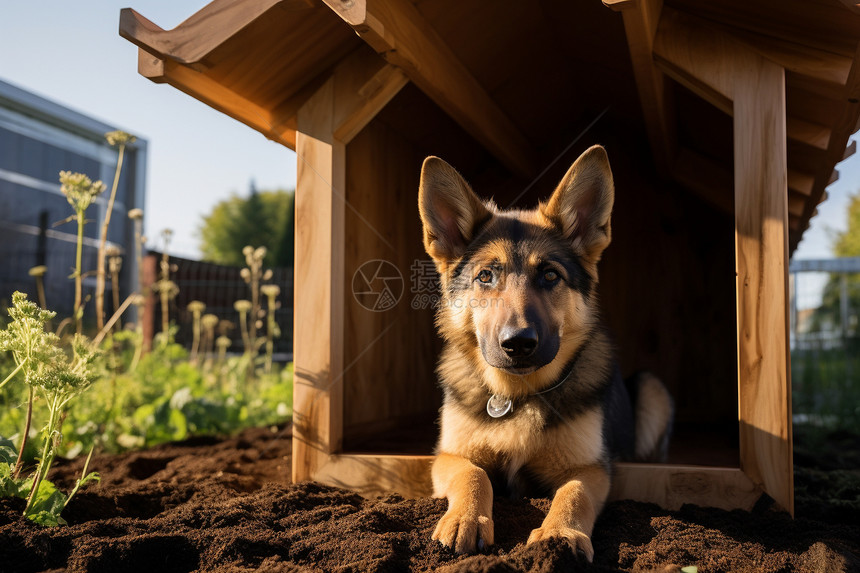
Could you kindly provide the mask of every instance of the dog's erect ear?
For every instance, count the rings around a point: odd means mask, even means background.
[[[423,224],[425,250],[439,265],[460,258],[473,238],[476,228],[490,217],[491,213],[474,193],[468,184],[456,170],[440,158],[431,156],[426,158],[422,167],[419,191],[419,210]]]
[[[607,155],[603,147],[593,146],[584,152],[572,165],[547,203],[541,206],[542,213],[554,222],[561,230],[565,236],[572,240],[575,251],[581,254],[588,262],[595,264],[599,261],[601,254],[611,241],[611,228],[610,221],[614,198],[614,183]]]

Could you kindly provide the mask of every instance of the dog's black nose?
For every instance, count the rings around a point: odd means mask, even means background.
[[[538,339],[535,329],[531,327],[520,329],[505,327],[500,334],[500,345],[509,358],[516,359],[522,359],[531,356],[535,351],[537,347]]]

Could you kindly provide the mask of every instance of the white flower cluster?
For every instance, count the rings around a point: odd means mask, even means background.
[[[81,173],[66,171],[60,171],[59,178],[61,185],[61,191],[65,196],[76,212],[80,213],[85,211],[94,201],[97,196],[105,190],[106,186],[102,181],[93,182],[89,177]]]

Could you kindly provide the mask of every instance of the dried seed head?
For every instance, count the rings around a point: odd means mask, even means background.
[[[162,279],[153,284],[153,289],[160,293],[165,294],[171,299],[175,297],[179,293],[179,288],[177,284],[172,281],[168,279]]]
[[[214,331],[214,328],[218,325],[219,321],[218,315],[211,314],[207,314],[202,317],[201,322],[204,328],[208,331]]]
[[[104,183],[100,181],[93,182],[89,177],[81,173],[76,173],[68,171],[60,171],[59,178],[61,185],[61,192],[66,196],[67,200],[77,212],[83,212],[89,207],[98,195],[104,191],[106,187]]]
[[[232,343],[230,338],[226,336],[219,336],[216,340],[216,344],[218,348],[222,349],[226,349],[230,347]]]
[[[280,286],[273,284],[261,285],[260,289],[261,293],[270,298],[276,298],[280,293]]]
[[[32,268],[28,271],[29,276],[40,277],[44,276],[47,270],[47,267],[43,265],[39,265]]]
[[[187,306],[188,311],[193,314],[197,315],[201,313],[205,310],[206,306],[203,302],[196,300],[189,302]]]
[[[133,208],[135,209],[131,209],[128,213],[128,217],[131,219],[136,220],[141,220],[143,217],[143,210],[139,208]]]
[[[136,137],[126,132],[119,130],[105,133],[105,137],[109,145],[114,146],[122,146],[136,142]]]
[[[241,299],[234,302],[234,309],[240,313],[245,314],[251,310],[252,304],[250,300]]]

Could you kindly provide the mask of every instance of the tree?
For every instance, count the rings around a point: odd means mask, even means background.
[[[294,231],[294,190],[257,190],[252,181],[248,197],[232,196],[216,204],[209,215],[204,216],[198,232],[203,260],[225,265],[244,266],[245,260],[241,250],[248,244],[255,247],[266,246],[268,251],[263,264],[268,267],[288,267],[293,265]]]
[[[860,275],[852,274],[832,273],[823,290],[821,307],[816,311],[812,326],[816,331],[826,325],[835,326],[852,330],[857,326],[853,324],[851,316],[856,314],[860,308]],[[853,195],[850,199],[847,211],[847,224],[846,229],[835,234],[832,250],[836,257],[860,257],[860,192]],[[848,320],[850,324],[843,325],[842,300],[843,289],[846,296],[849,312]]]
[[[834,254],[838,257],[855,257],[860,256],[860,191],[851,197],[847,212],[847,225],[846,229],[836,235],[833,248]]]

